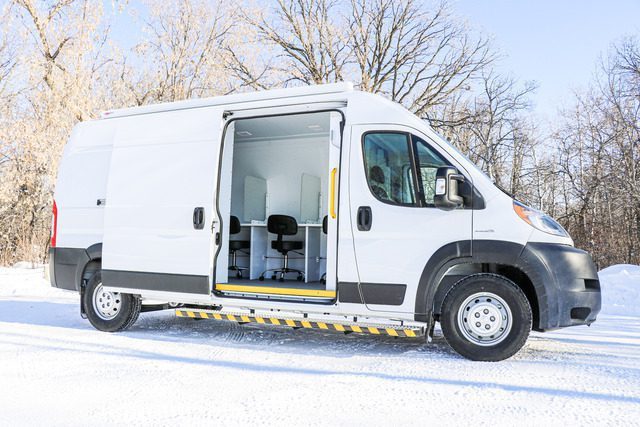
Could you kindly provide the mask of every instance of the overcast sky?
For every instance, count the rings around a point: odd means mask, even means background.
[[[640,0],[483,0],[453,0],[452,5],[457,14],[466,19],[470,25],[493,37],[494,45],[505,55],[498,67],[501,72],[511,73],[520,80],[534,80],[540,85],[533,99],[536,105],[535,110],[543,119],[552,119],[561,103],[569,99],[573,89],[585,87],[591,79],[600,56],[605,54],[610,45],[624,36],[636,34],[640,37]]]

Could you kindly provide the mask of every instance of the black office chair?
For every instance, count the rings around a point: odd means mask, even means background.
[[[264,281],[264,275],[269,271],[273,272],[271,277],[273,281],[277,278],[278,272],[280,275],[279,281],[284,283],[285,274],[290,273],[298,273],[297,280],[301,282],[304,278],[304,272],[297,269],[288,268],[288,254],[291,250],[294,252],[303,248],[303,241],[284,241],[282,236],[290,236],[298,234],[298,225],[294,217],[283,215],[269,215],[267,223],[267,228],[269,232],[277,235],[277,240],[271,241],[271,248],[276,250],[283,255],[283,266],[280,268],[265,270],[258,279]]]
[[[249,270],[245,267],[239,267],[237,264],[237,251],[244,252],[243,250],[250,248],[250,241],[242,240],[229,240],[229,249],[232,259],[231,265],[229,266],[229,270],[236,271],[236,278],[242,278],[242,274],[244,270]],[[230,229],[229,231],[230,235],[236,234],[240,233],[241,229],[241,225],[239,219],[235,216],[230,216]]]
[[[323,219],[322,226],[322,231],[326,236],[328,232],[328,216],[325,215]],[[322,284],[326,284],[326,272],[321,276],[320,280]]]

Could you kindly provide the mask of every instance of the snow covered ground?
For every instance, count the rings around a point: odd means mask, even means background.
[[[100,333],[79,317],[78,295],[50,288],[41,268],[0,269],[0,425],[175,425],[195,422],[224,425],[266,424],[271,425],[428,425],[434,422],[470,425],[638,425],[640,421],[640,266],[614,266],[601,272],[604,301],[603,313],[592,327],[577,327],[546,334],[533,333],[526,347],[512,359],[496,363],[470,362],[454,354],[439,333],[431,346],[417,340],[329,333],[273,327],[240,326],[232,323],[177,318],[170,312],[143,314],[132,330],[117,334]]]

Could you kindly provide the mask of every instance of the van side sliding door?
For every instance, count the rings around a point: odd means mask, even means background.
[[[214,207],[222,125],[222,109],[213,107],[163,112],[115,119],[118,123],[110,167],[105,205],[105,215],[102,272],[103,283],[106,287],[200,294],[209,294],[211,290],[213,263],[218,220]]]

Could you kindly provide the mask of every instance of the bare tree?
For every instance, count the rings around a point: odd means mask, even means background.
[[[617,185],[619,192],[615,201],[618,206],[616,212],[622,217],[624,249],[624,258],[626,262],[640,261],[640,41],[636,38],[630,37],[625,39],[613,48],[608,62],[603,65],[604,83],[600,83],[600,89],[608,103],[603,105],[609,107],[602,113],[610,126],[613,139],[613,147],[608,151],[607,164],[613,185]]]
[[[53,90],[55,83],[53,74],[56,68],[63,72],[66,71],[64,66],[59,59],[60,55],[68,42],[72,39],[72,35],[61,35],[52,30],[54,19],[66,8],[77,0],[60,0],[52,4],[45,10],[40,10],[32,0],[15,0],[15,3],[22,7],[30,19],[29,31],[38,44],[44,61],[43,74],[43,81]]]
[[[521,180],[525,172],[526,156],[531,153],[536,142],[532,136],[534,128],[524,116],[530,108],[529,96],[537,87],[532,83],[527,83],[520,89],[513,78],[497,76],[491,73],[482,76],[482,91],[470,102],[457,112],[466,118],[456,126],[445,126],[445,134],[495,181],[513,193],[520,193],[522,189]]]
[[[6,101],[7,96],[10,96],[10,92],[13,92],[10,87],[12,79],[17,67],[17,62],[16,41],[14,36],[8,31],[6,30],[0,34],[0,100]],[[7,22],[10,18],[8,10],[0,15],[0,19],[3,22]]]
[[[112,62],[104,50],[108,26],[101,26],[102,10],[100,4],[86,0],[61,0],[43,3],[30,0],[15,0],[10,5],[12,19],[3,21],[3,30],[21,35],[12,41],[11,47],[20,51],[10,85],[18,88],[19,97],[3,117],[10,117],[10,126],[0,126],[0,152],[2,156],[2,180],[0,186],[0,261],[9,262],[19,259],[42,260],[47,251],[50,222],[51,195],[60,152],[72,126],[78,121],[92,117],[116,97],[117,88],[110,84],[112,77],[109,66]]]
[[[640,75],[638,71],[640,49],[636,40],[630,38],[613,47],[609,56],[600,66],[598,79],[587,92],[577,95],[575,106],[565,113],[553,137],[557,143],[560,156],[559,171],[564,181],[564,189],[560,203],[565,209],[561,218],[578,245],[592,251],[597,263],[602,266],[614,263],[639,263],[640,257],[640,179],[637,172],[640,165]]]
[[[265,44],[275,45],[281,50],[279,54],[280,63],[274,67],[286,76],[286,81],[297,81],[307,84],[318,84],[343,80],[345,66],[349,58],[348,35],[343,29],[349,24],[338,14],[339,4],[338,0],[278,0],[271,16],[262,12],[255,17],[248,13],[244,14],[244,20],[257,29],[259,40]]]
[[[404,1],[384,0],[352,0],[351,41],[358,70],[360,87],[364,90],[387,95],[390,99],[401,103],[421,117],[428,117],[434,107],[446,104],[454,93],[462,89],[494,60],[487,39],[472,36],[470,31],[453,17],[447,3],[426,3],[409,0]]]
[[[471,36],[471,30],[456,21],[446,3],[418,2],[411,0],[352,0],[348,5],[330,0],[279,0],[272,15],[262,15],[257,18],[245,13],[245,20],[258,29],[260,41],[278,47],[281,61],[280,70],[287,77],[285,81],[299,81],[305,83],[328,83],[345,79],[355,81],[361,90],[382,94],[402,104],[425,119],[435,106],[443,106],[495,59],[485,38]]]
[[[125,66],[121,78],[135,98],[136,104],[140,105],[151,102],[180,100],[196,97],[217,95],[229,91],[229,79],[225,77],[226,45],[233,42],[231,9],[227,2],[221,1],[214,4],[203,0],[191,0],[187,1],[155,1],[150,4],[150,12],[145,24],[145,39],[136,45],[134,63],[143,65],[137,69]]]

